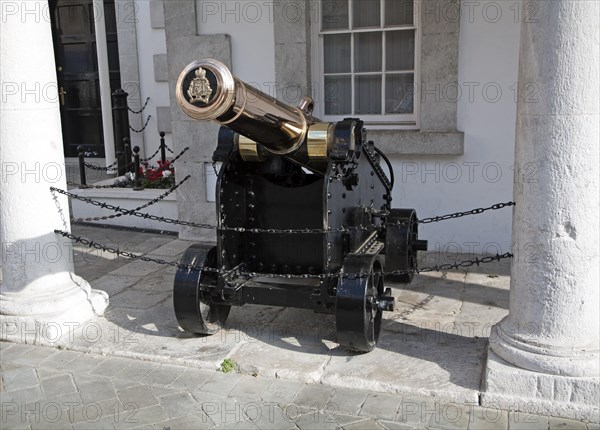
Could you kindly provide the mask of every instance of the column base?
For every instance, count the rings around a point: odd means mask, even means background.
[[[527,341],[523,341],[512,334],[510,329],[511,324],[509,315],[493,327],[490,335],[490,347],[500,358],[521,368],[536,372],[572,377],[600,377],[600,354],[597,343],[592,343],[585,348],[576,349],[567,345],[561,346],[546,346],[539,342],[531,335]]]
[[[493,350],[489,347],[481,397],[481,405],[487,407],[525,412],[526,413],[557,416],[577,420],[591,421],[596,423],[600,421],[600,377],[578,377],[562,376],[536,372],[520,368],[507,362],[497,355]]]
[[[94,318],[103,314],[109,303],[108,295],[103,291],[91,289],[90,284],[82,278],[72,273],[63,273],[45,276],[33,282],[21,291],[1,292],[0,297],[0,339],[15,342],[55,346],[67,343],[78,326]]]

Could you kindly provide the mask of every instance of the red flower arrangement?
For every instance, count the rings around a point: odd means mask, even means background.
[[[161,160],[157,160],[158,167],[151,166],[147,163],[142,164],[140,167],[140,173],[142,176],[142,186],[145,188],[169,188],[173,186],[175,182],[174,170],[173,166],[167,159],[163,164]]]
[[[141,178],[141,185],[145,188],[171,188],[175,183],[174,166],[167,159],[163,164],[160,159],[157,161],[158,167],[151,166],[148,162],[141,163],[139,171]],[[116,178],[114,185],[115,187],[128,188],[133,187],[135,180],[135,174],[131,172],[127,172],[124,177]]]

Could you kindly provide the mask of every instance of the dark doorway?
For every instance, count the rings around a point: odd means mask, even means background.
[[[59,92],[59,98],[65,157],[77,157],[77,146],[82,145],[89,157],[105,157],[102,123],[101,105],[94,19],[94,6],[92,0],[49,0]],[[111,93],[120,87],[120,79],[115,8],[114,0],[105,0],[104,5]]]

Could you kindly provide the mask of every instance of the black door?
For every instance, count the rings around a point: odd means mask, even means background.
[[[59,92],[59,97],[65,157],[77,157],[77,146],[82,145],[89,157],[105,157],[104,149],[99,81],[94,22],[94,7],[91,0],[50,0],[50,5]],[[104,5],[107,39],[111,92],[120,87],[120,80],[114,0],[105,0]]]

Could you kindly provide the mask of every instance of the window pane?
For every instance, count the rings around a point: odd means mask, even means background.
[[[355,33],[355,58],[355,72],[375,72],[382,71],[382,32],[369,32],[367,33]]]
[[[351,114],[351,80],[350,76],[325,76],[325,115],[340,115]]]
[[[324,73],[348,73],[352,71],[350,69],[351,61],[350,42],[351,38],[350,34],[337,34],[333,35],[324,35]]]
[[[414,70],[414,47],[415,43],[414,38],[414,30],[406,30],[404,31],[396,31],[386,32],[386,68],[388,71],[397,70]]]
[[[348,23],[349,19],[348,12],[348,0],[321,0],[322,30],[348,29]]]
[[[406,25],[413,25],[413,0],[385,0],[385,26]]]
[[[355,87],[355,114],[381,114],[381,76],[356,76]]]
[[[90,19],[88,5],[83,5],[72,5],[58,6],[58,24],[60,25],[61,35],[80,35],[78,34],[86,35],[93,34],[92,20]]]
[[[72,73],[77,73],[93,71],[94,67],[90,53],[86,44],[82,43],[83,44],[67,44],[63,45],[64,54],[63,63],[63,68],[65,72]]]
[[[380,27],[380,0],[354,0],[353,5],[353,28]]]
[[[398,114],[413,113],[414,109],[414,76],[411,72],[410,74],[404,74],[386,75],[386,114]]]

